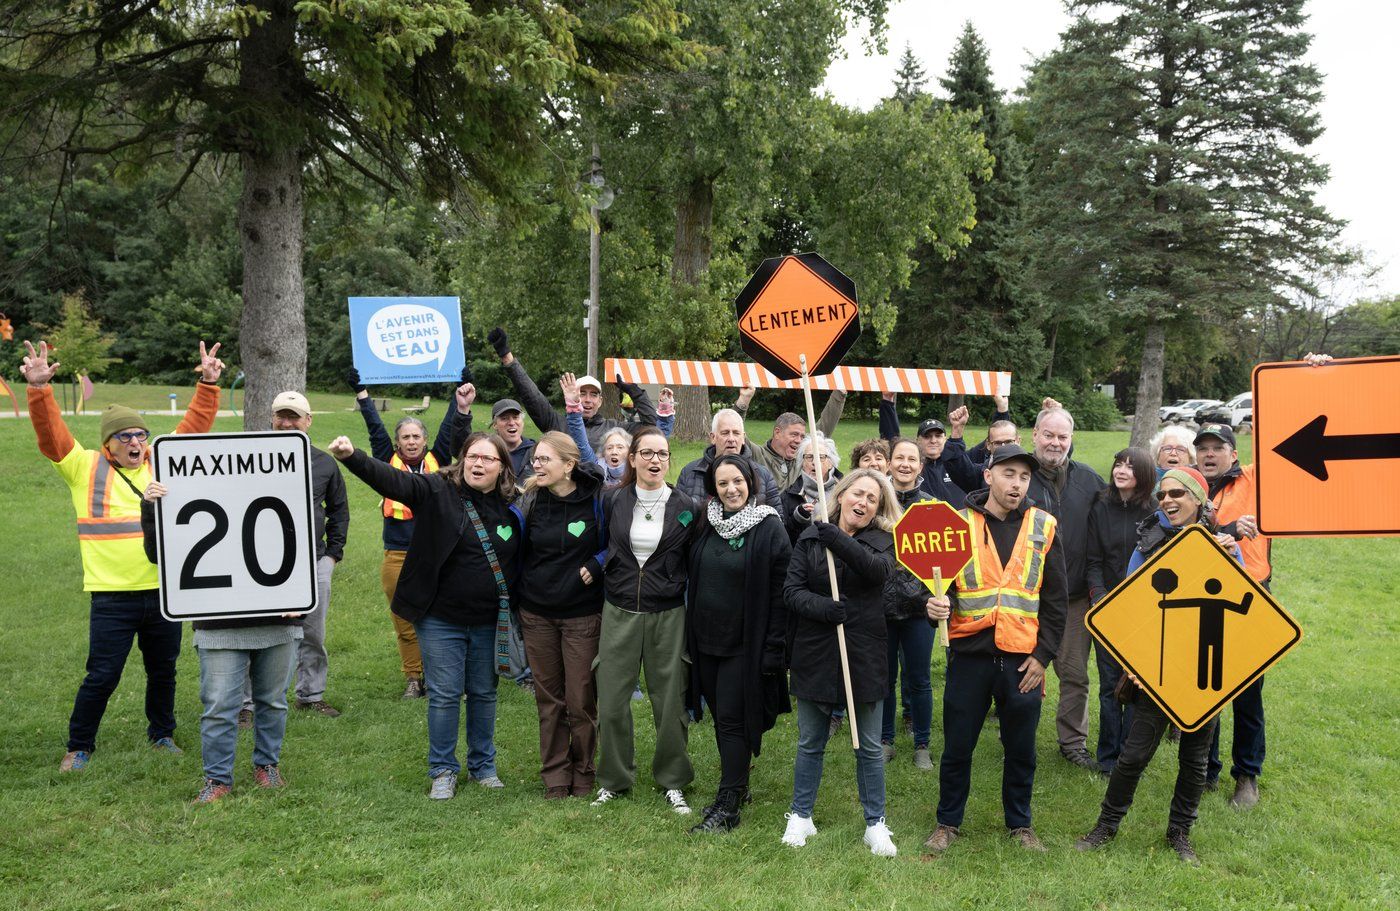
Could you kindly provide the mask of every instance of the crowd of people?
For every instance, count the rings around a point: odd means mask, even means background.
[[[1107,778],[1100,816],[1076,847],[1097,849],[1112,839],[1162,738],[1179,741],[1179,769],[1165,839],[1184,860],[1196,860],[1188,835],[1203,793],[1218,787],[1219,719],[1183,735],[1104,650],[1098,648],[1098,737],[1090,753],[1087,610],[1187,525],[1204,525],[1261,585],[1270,583],[1269,544],[1252,516],[1254,468],[1240,465],[1230,427],[1166,428],[1145,448],[1117,452],[1108,482],[1073,456],[1074,418],[1059,402],[1044,400],[1026,449],[1001,397],[985,441],[966,445],[967,408],[921,422],[914,437],[901,436],[896,396],[882,396],[878,437],[856,444],[845,466],[831,438],[847,396],[833,392],[813,437],[796,414],[781,414],[762,444],[749,441],[744,420],[754,389],[712,417],[709,447],[669,481],[674,397],[665,389],[659,408],[641,386],[619,383],[633,410],[629,422],[602,417],[602,383],[592,376],[561,376],[562,412],[555,411],[496,328],[488,337],[516,392],[492,405],[489,431],[472,431],[475,388],[465,371],[430,447],[423,421],[407,416],[389,433],[354,370],[348,376],[367,427],[368,451],[342,435],[312,457],[319,605],[309,616],[196,621],[204,782],[196,802],[214,803],[231,793],[238,728],[252,727],[254,779],[258,787],[284,787],[279,761],[292,687],[297,708],[333,717],[340,713],[326,699],[331,576],[347,541],[349,508],[339,465],[382,497],[383,583],[408,700],[426,697],[428,797],[452,799],[461,775],[458,748],[465,704],[467,780],[500,789],[495,746],[498,678],[529,685],[538,711],[541,785],[545,799],[587,798],[598,808],[629,795],[637,783],[633,706],[643,679],[655,729],[650,779],[676,814],[692,814],[686,791],[695,777],[687,741],[694,722],[710,716],[720,762],[718,789],[690,831],[707,834],[733,829],[751,796],[748,774],[778,716],[796,709],[797,743],[783,844],[801,848],[815,834],[814,811],[827,743],[854,714],[856,781],[868,848],[879,857],[898,853],[885,819],[885,775],[901,720],[912,731],[914,767],[939,774],[936,826],[923,845],[924,855],[939,856],[960,837],[977,740],[993,711],[1003,747],[1002,811],[1009,835],[1024,849],[1045,850],[1031,823],[1037,736],[1048,668],[1059,677],[1056,735],[1063,759]],[[153,749],[177,754],[173,695],[182,628],[159,613],[153,504],[168,491],[151,477],[146,420],[132,409],[112,405],[102,413],[99,449],[86,449],[67,431],[49,383],[56,369],[45,344],[27,344],[23,371],[37,443],[72,491],[91,615],[87,672],[74,702],[62,772],[80,772],[92,759],[102,716],[135,638],[145,664],[147,731]],[[895,561],[892,528],[908,504],[937,497],[961,509],[973,529],[974,556],[945,595],[933,594]],[[1246,809],[1258,802],[1265,744],[1262,679],[1234,701],[1230,804]],[[207,432],[216,416],[222,361],[201,343],[198,387],[176,434]],[[934,763],[932,665],[935,623],[949,622],[940,760]],[[272,429],[309,431],[313,412],[302,392],[278,394],[268,417]],[[525,414],[541,430],[538,440],[523,436]]]

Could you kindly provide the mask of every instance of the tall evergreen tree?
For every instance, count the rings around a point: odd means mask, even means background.
[[[906,44],[896,71],[894,89],[892,98],[906,107],[917,98],[926,95],[927,76],[920,60],[913,52],[911,46]]]
[[[1009,370],[1019,374],[1038,374],[1044,362],[1044,346],[1034,308],[1018,281],[1018,268],[1010,254],[1009,240],[1017,233],[1025,175],[1018,142],[1005,122],[1002,94],[994,84],[985,46],[969,21],[964,28],[940,84],[945,94],[940,106],[977,116],[976,126],[995,160],[992,170],[973,181],[977,218],[967,246],[950,259],[930,247],[923,248],[909,288],[900,295],[899,324],[886,354],[896,363],[935,364],[942,367]],[[896,99],[906,84],[900,76],[896,86]]]
[[[1156,428],[1169,330],[1176,337],[1228,324],[1250,308],[1275,299],[1284,288],[1299,288],[1330,259],[1339,225],[1314,201],[1314,189],[1326,179],[1326,169],[1304,150],[1322,132],[1316,111],[1322,77],[1304,58],[1310,42],[1302,0],[1120,0],[1083,0],[1069,6],[1075,17],[1058,50],[1039,63],[1028,93],[1041,170],[1032,233],[1043,240],[1037,258],[1042,284],[1070,295],[1083,295],[1089,283],[1097,283],[1103,318],[1141,334],[1142,344],[1132,441],[1142,445]]]

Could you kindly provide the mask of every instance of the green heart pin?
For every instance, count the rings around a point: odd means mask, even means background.
[[[582,535],[586,527],[586,522],[582,520],[568,523],[567,529],[570,534],[576,538]]]
[[[678,521],[683,527],[687,527],[693,520],[693,515],[691,511],[685,510],[678,515]]]
[[[497,536],[503,541],[509,540],[512,536],[513,530],[509,525],[499,525],[496,530]]]

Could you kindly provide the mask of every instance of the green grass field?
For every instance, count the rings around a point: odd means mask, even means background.
[[[939,862],[920,863],[918,846],[933,824],[937,774],[915,771],[906,734],[888,771],[888,817],[901,855],[892,861],[871,857],[862,844],[851,751],[834,739],[815,816],[819,832],[801,851],[779,845],[790,792],[795,724],[787,715],[767,738],[741,828],[723,837],[694,839],[649,786],[650,712],[637,703],[639,783],[631,798],[595,811],[583,800],[544,802],[539,794],[536,718],[532,699],[511,685],[502,688],[496,747],[505,792],[487,792],[465,783],[455,801],[427,801],[425,703],[399,701],[402,685],[389,617],[378,586],[379,520],[371,491],[350,477],[353,517],[346,559],[336,572],[329,624],[330,699],[346,712],[338,719],[292,715],[281,761],[290,786],[275,794],[250,789],[250,734],[241,735],[235,797],[211,808],[189,806],[201,782],[197,659],[187,637],[180,663],[178,757],[152,754],[145,746],[142,666],[135,654],[102,726],[98,753],[81,775],[58,774],[73,695],[84,671],[87,607],[67,491],[37,450],[27,421],[0,420],[0,564],[6,588],[0,640],[0,907],[22,909],[548,908],[1242,908],[1394,908],[1399,906],[1397,805],[1400,750],[1395,645],[1400,628],[1400,540],[1286,540],[1275,545],[1276,595],[1303,624],[1306,639],[1268,677],[1269,750],[1259,807],[1245,815],[1228,809],[1222,794],[1206,795],[1194,838],[1204,866],[1184,867],[1162,843],[1175,759],[1161,751],[1115,844],[1089,857],[1071,849],[1095,819],[1104,783],[1060,760],[1053,737],[1054,677],[1042,718],[1034,822],[1050,852],[1027,856],[1003,837],[999,793],[1001,747],[990,724],[979,746],[964,838]],[[363,441],[363,426],[346,396],[316,395],[312,441],[322,446],[340,432]],[[692,729],[696,806],[712,797],[719,769],[709,722]],[[1081,434],[1076,454],[1103,472],[1126,434]],[[848,421],[837,434],[843,454],[875,426]],[[96,417],[74,419],[76,436],[95,445]],[[677,445],[673,473],[700,448]],[[164,409],[164,391],[154,390],[137,404]],[[173,429],[175,418],[152,417],[156,432]],[[238,419],[221,418],[217,429],[240,430]],[[440,402],[425,416],[435,428]]]

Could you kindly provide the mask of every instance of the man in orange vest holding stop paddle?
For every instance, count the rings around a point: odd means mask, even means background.
[[[963,514],[970,526],[973,554],[946,595],[930,599],[930,618],[935,608],[950,608],[949,629],[950,648],[943,702],[944,749],[941,761],[937,827],[924,844],[925,856],[940,855],[958,836],[970,788],[973,752],[991,705],[995,701],[1004,751],[1003,804],[1006,827],[1021,846],[1033,850],[1045,850],[1031,827],[1031,798],[1036,761],[1035,738],[1043,700],[1045,668],[1056,654],[1065,625],[1068,596],[1064,557],[1056,543],[1056,519],[1026,499],[1031,477],[1038,466],[1036,458],[1016,444],[997,448],[984,475],[988,488],[968,494]]]

